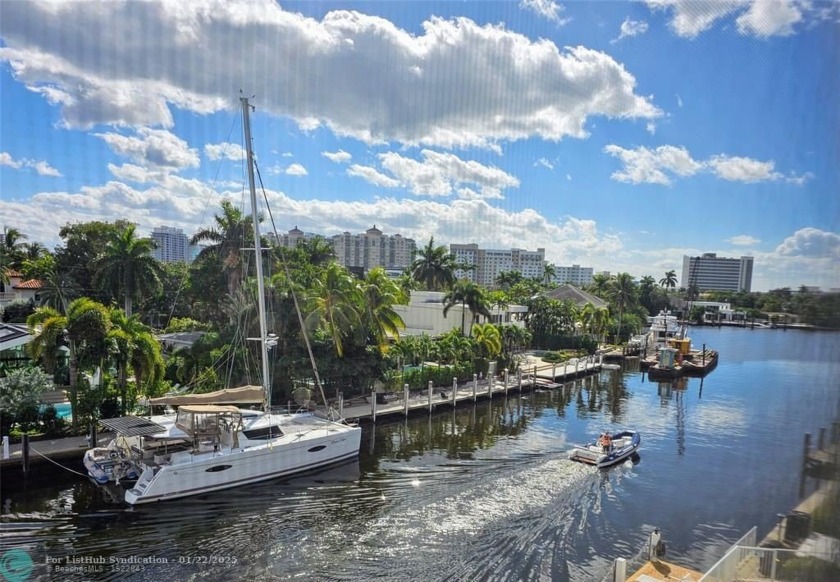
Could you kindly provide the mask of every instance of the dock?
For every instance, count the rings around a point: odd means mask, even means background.
[[[501,375],[488,380],[474,376],[472,381],[459,384],[454,378],[452,386],[430,386],[423,390],[410,391],[406,385],[401,393],[372,393],[368,396],[355,398],[345,401],[341,399],[335,404],[340,416],[353,421],[375,421],[379,417],[393,415],[408,415],[416,411],[426,411],[430,413],[441,406],[454,407],[463,402],[474,402],[480,399],[491,399],[495,396],[506,395],[511,391],[558,388],[563,383],[599,372],[602,366],[601,358],[588,357],[570,361],[562,364],[554,364],[530,357],[515,375],[503,371]]]
[[[703,574],[694,570],[662,560],[655,562],[648,561],[639,569],[626,579],[627,582],[673,581],[677,580],[689,582],[689,581],[698,582],[703,576]]]

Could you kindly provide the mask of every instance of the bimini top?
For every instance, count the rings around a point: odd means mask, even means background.
[[[229,413],[236,414],[240,414],[240,409],[235,406],[202,405],[181,405],[178,410],[180,417],[180,413],[207,414],[224,414]]]
[[[134,416],[126,416],[124,417],[105,419],[100,419],[100,424],[123,436],[141,436],[155,434],[165,432],[166,428],[148,419]]]
[[[205,404],[259,404],[264,402],[265,396],[265,392],[262,386],[247,385],[242,387],[230,389],[225,389],[213,392],[197,394],[175,395],[159,397],[150,399],[149,403],[153,405],[182,405]]]

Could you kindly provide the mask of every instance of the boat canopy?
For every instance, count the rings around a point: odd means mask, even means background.
[[[123,436],[131,437],[132,436],[142,436],[164,432],[166,428],[148,419],[134,416],[126,416],[124,417],[105,419],[100,419],[100,424],[113,431]]]
[[[226,414],[224,413],[240,414],[240,409],[235,406],[200,405],[181,405],[178,410],[180,417],[180,413],[205,414]]]
[[[247,385],[242,387],[221,390],[213,392],[197,394],[173,395],[149,399],[150,405],[190,405],[205,404],[209,405],[230,404],[259,404],[264,402],[265,392],[262,386]]]

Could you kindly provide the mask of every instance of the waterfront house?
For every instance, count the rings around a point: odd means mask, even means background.
[[[6,270],[6,277],[7,282],[0,281],[0,308],[4,307],[14,301],[27,301],[31,300],[37,303],[41,300],[39,295],[42,285],[40,281],[33,279],[25,279],[23,274],[17,271],[11,270]]]
[[[467,322],[465,333],[469,333],[469,323],[472,319],[472,314],[469,309],[459,304],[452,306],[444,318],[443,313],[444,305],[443,300],[446,293],[431,291],[412,291],[409,305],[394,305],[394,311],[398,313],[405,323],[407,327],[399,333],[403,335],[419,335],[426,334],[433,337],[439,336],[453,329],[461,329],[462,319]],[[524,328],[524,316],[527,312],[527,307],[519,305],[509,305],[503,308],[496,306],[488,306],[491,314],[490,322],[500,325],[515,325]]]

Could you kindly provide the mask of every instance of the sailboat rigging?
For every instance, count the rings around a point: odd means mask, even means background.
[[[361,431],[359,427],[309,411],[272,413],[268,358],[270,344],[276,343],[276,336],[268,334],[260,234],[257,207],[250,119],[251,106],[246,97],[241,97],[255,244],[255,258],[258,292],[258,311],[260,323],[261,387],[248,387],[247,393],[228,390],[207,394],[177,396],[179,408],[176,414],[146,418],[131,416],[99,421],[118,435],[108,446],[90,449],[85,454],[84,462],[91,478],[101,485],[109,485],[136,480],[124,493],[124,500],[131,505],[178,498],[229,488],[323,467],[355,458],[359,454]],[[243,410],[232,404],[254,401],[255,388],[262,393],[263,410]]]

